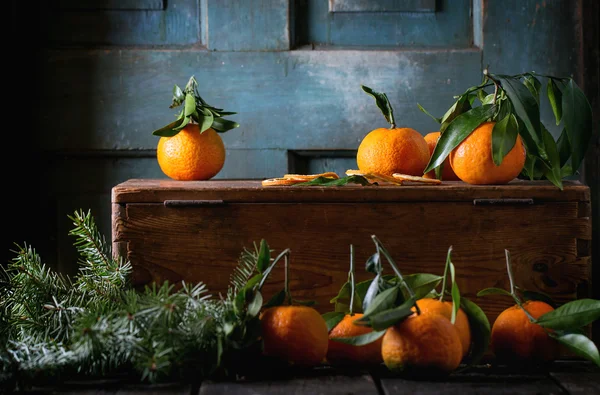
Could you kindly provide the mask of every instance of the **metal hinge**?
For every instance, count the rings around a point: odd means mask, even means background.
[[[534,200],[530,198],[519,199],[517,198],[500,198],[496,199],[474,199],[473,202],[474,205],[534,205]]]

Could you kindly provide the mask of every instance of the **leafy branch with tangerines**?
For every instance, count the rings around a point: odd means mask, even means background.
[[[600,367],[600,355],[597,347],[593,341],[586,336],[584,328],[600,318],[600,300],[585,298],[570,301],[554,309],[555,303],[549,296],[541,293],[523,290],[516,285],[512,270],[511,257],[509,251],[505,249],[507,272],[510,285],[509,291],[499,288],[486,288],[478,292],[478,296],[495,295],[509,296],[514,300],[515,305],[504,310],[494,322],[491,335],[491,345],[494,353],[498,359],[513,362],[551,362],[557,357],[557,342],[565,347],[576,355],[591,361]]]
[[[576,175],[586,153],[592,134],[592,112],[590,104],[585,95],[571,77],[557,77],[530,72],[514,75],[491,74],[485,69],[481,84],[469,88],[457,97],[456,101],[441,118],[434,117],[418,104],[420,109],[440,124],[441,135],[426,168],[425,173],[435,169],[438,177],[444,160],[476,129],[485,122],[492,122],[493,126],[490,149],[494,164],[499,167],[521,138],[526,149],[526,160],[519,176],[532,180],[547,179],[562,190],[562,178]],[[562,131],[556,140],[540,119],[540,106],[542,98],[542,84],[539,79],[546,79],[546,96],[555,117],[556,126],[562,126]],[[477,100],[481,105],[475,106]],[[494,91],[487,93],[490,88]]]

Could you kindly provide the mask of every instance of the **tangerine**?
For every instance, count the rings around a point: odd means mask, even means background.
[[[380,128],[373,130],[366,135],[361,142],[358,148],[357,155],[357,163],[358,167],[362,172],[367,173],[379,174],[391,176],[395,173],[406,174],[416,176],[421,176],[429,160],[429,149],[427,143],[421,134],[411,128],[398,128],[394,127],[389,129],[385,128]]]
[[[515,305],[504,310],[493,323],[491,333],[491,349],[497,359],[511,362],[522,361],[550,362],[557,357],[558,349],[558,343],[539,325],[531,322],[524,310],[517,305]],[[542,301],[527,301],[521,305],[535,320],[542,315],[554,310],[552,306]]]
[[[526,152],[520,136],[518,134],[514,146],[503,159],[502,163],[497,167],[493,160],[491,147],[492,133],[495,122],[485,122],[480,125],[452,151],[449,156],[450,164],[455,174],[463,181],[472,184],[505,184],[517,177],[524,167],[526,156]]]
[[[264,354],[284,360],[294,365],[310,367],[317,365],[325,360],[327,353],[329,339],[327,325],[323,317],[313,307],[293,305],[295,306],[278,306],[267,308],[261,315],[261,324],[263,348]]]
[[[443,163],[442,172],[442,180],[447,181],[460,181],[460,179],[454,172],[449,162],[449,158],[446,158]],[[432,132],[425,135],[424,138],[427,143],[429,148],[430,156],[432,155],[436,145],[441,134],[438,130],[438,132]],[[436,178],[435,174],[435,170],[432,170],[422,176],[428,178]]]
[[[354,321],[361,318],[364,314],[358,313],[352,314],[346,314],[342,320],[333,328],[329,334],[329,343],[327,355],[327,359],[331,364],[336,365],[352,364],[371,365],[382,363],[381,349],[382,337],[368,344],[357,346],[336,341],[332,339],[343,337],[353,337],[358,336],[372,332],[372,328],[355,324]]]
[[[453,303],[449,301],[440,301],[439,299],[429,298],[418,299],[417,303],[422,314],[439,314],[445,317],[449,320],[451,320]],[[459,309],[456,316],[454,325],[458,332],[462,347],[463,352],[462,357],[466,356],[469,351],[471,343],[471,332],[468,317],[461,307]]]
[[[385,364],[392,372],[403,372],[408,371],[416,373],[423,373],[428,375],[437,374],[446,375],[458,368],[462,359],[463,349],[457,329],[452,325],[448,319],[439,314],[419,314],[415,313],[399,323],[387,329],[382,341],[382,357]]]
[[[169,177],[173,179],[186,181],[195,180],[207,180],[219,173],[225,163],[225,146],[219,134],[210,128],[201,133],[198,123],[189,123],[173,137],[160,137],[157,147],[157,160],[162,171]]]

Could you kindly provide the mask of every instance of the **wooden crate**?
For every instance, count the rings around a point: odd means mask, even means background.
[[[420,272],[442,274],[448,247],[453,245],[453,257],[461,293],[479,304],[492,320],[512,301],[500,296],[475,297],[478,291],[487,287],[509,288],[503,250],[510,250],[517,284],[524,289],[546,292],[560,302],[591,295],[591,228],[589,187],[576,182],[566,182],[563,192],[546,182],[517,181],[503,186],[475,186],[457,182],[447,182],[438,186],[262,187],[260,181],[224,181],[180,182],[168,180],[128,180],[112,189],[113,217],[113,252],[128,257],[134,268],[134,283],[139,286],[153,281],[188,282],[204,281],[215,295],[226,290],[232,271],[243,248],[250,248],[264,238],[273,250],[291,249],[291,288],[296,298],[317,300],[316,308],[322,312],[331,311],[330,300],[347,278],[350,243],[355,247],[358,280],[371,278],[364,270],[364,262],[376,250],[370,235],[375,234],[391,253],[405,274]],[[265,290],[267,294],[282,288],[283,267],[274,271]]]

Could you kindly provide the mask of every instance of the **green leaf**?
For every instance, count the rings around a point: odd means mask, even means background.
[[[342,343],[357,346],[362,346],[373,342],[379,339],[386,333],[385,329],[380,331],[373,331],[366,333],[362,335],[351,337],[334,337],[330,338],[331,340]]]
[[[375,331],[382,331],[394,325],[413,314],[412,308],[415,303],[415,298],[409,298],[399,306],[380,311],[369,316],[365,320],[365,315],[355,322],[355,323],[370,326]]]
[[[562,118],[562,93],[561,91],[553,79],[548,79],[547,86],[547,96],[554,114],[556,122],[556,125],[559,125]]]
[[[451,288],[451,292],[453,305],[451,317],[451,323],[454,324],[456,320],[457,313],[460,308],[460,300],[461,298],[458,286],[455,280],[455,268],[452,262],[450,262],[449,265],[451,277],[452,284]]]
[[[349,305],[350,301],[351,291],[351,286],[350,282],[345,282],[338,293],[335,297],[330,300],[330,303],[335,303],[335,307],[334,310],[338,312],[343,312],[345,313],[350,311]],[[360,311],[362,303],[359,298],[355,296],[354,301],[353,311]]]
[[[443,134],[451,123],[459,116],[464,113],[471,109],[470,100],[469,102],[470,95],[466,94],[462,94],[458,99],[450,108],[444,115],[441,120],[440,132]]]
[[[461,307],[466,314],[468,318],[471,331],[471,336],[472,342],[469,354],[466,357],[464,362],[468,365],[474,365],[478,363],[489,348],[491,333],[491,329],[489,321],[484,311],[475,303],[463,297],[461,299]]]
[[[542,125],[542,129],[544,145],[545,146],[550,166],[546,166],[544,173],[545,177],[549,180],[556,186],[562,190],[563,188],[562,180],[561,171],[560,159],[557,146],[555,141],[553,137],[549,131]]]
[[[256,265],[257,270],[261,273],[263,273],[269,265],[271,258],[270,250],[266,240],[262,239],[260,243],[259,252]]]
[[[562,102],[563,120],[571,148],[571,165],[574,171],[578,170],[588,148],[592,134],[592,112],[590,104],[584,94],[574,81],[571,78],[563,91]]]
[[[196,109],[196,103],[195,98],[193,94],[188,93],[185,97],[184,116],[188,117],[192,115]]]
[[[256,317],[259,313],[262,307],[263,302],[263,298],[260,292],[256,291],[252,300],[249,304],[247,310],[247,315],[251,317]]]
[[[476,93],[477,97],[483,105],[487,103],[483,103],[487,96],[489,96],[487,92],[483,89],[478,89]]]
[[[513,298],[513,295],[509,292],[505,290],[500,288],[490,287],[491,288],[486,288],[479,291],[477,294],[478,297],[483,296],[492,295],[496,294],[497,295],[501,295],[508,296],[512,298]]]
[[[312,306],[316,305],[316,301],[312,300],[303,300],[293,299],[292,302],[299,305],[306,306]]]
[[[533,300],[545,302],[554,308],[558,307],[557,306],[556,302],[548,295],[544,293],[540,292],[525,290],[523,292],[523,296],[525,300]]]
[[[563,129],[556,143],[558,152],[560,159],[560,164],[561,168],[565,167],[568,163],[570,159],[571,155],[571,148],[567,134],[566,129]]]
[[[372,302],[369,306],[364,312],[364,314],[361,320],[369,317],[369,316],[377,313],[391,308],[396,305],[397,300],[399,292],[399,286],[394,286],[394,287],[387,289],[376,295]]]
[[[328,331],[329,332],[340,322],[342,321],[345,316],[345,312],[339,312],[333,311],[335,312],[329,312],[322,315],[327,325]]]
[[[588,360],[600,367],[600,354],[594,342],[584,335],[575,333],[559,334],[550,333],[550,336],[556,339],[557,341],[565,346],[575,354]]]
[[[219,133],[223,133],[240,126],[239,123],[228,120],[218,117],[217,117],[213,119],[212,126],[211,126],[215,131]]]
[[[381,274],[377,274],[373,279],[371,282],[363,299],[362,306],[362,311],[367,311],[370,305],[379,291],[379,285]]]
[[[412,289],[415,295],[415,299],[418,300],[425,297],[427,295],[439,285],[443,277],[428,273],[416,273],[412,274],[403,276],[406,284]]]
[[[540,101],[540,96],[541,84],[540,82],[535,76],[531,75],[527,75],[524,79],[523,83],[525,85],[537,102],[537,103],[539,107]]]
[[[546,328],[557,330],[566,330],[578,328],[585,326],[599,319],[600,319],[600,300],[590,299],[586,298],[572,301],[564,304],[556,309],[541,316],[536,320],[538,324]]]
[[[522,130],[522,136],[526,141],[528,150],[535,155],[539,155],[544,161],[547,157],[543,144],[542,134],[540,126],[540,115],[538,103],[529,90],[517,79],[510,77],[500,76],[496,76],[501,82],[502,87],[508,96],[517,116],[523,123],[525,127]]]
[[[293,185],[294,187],[299,186],[342,186],[350,184],[357,184],[365,186],[369,186],[372,185],[365,177],[357,175],[351,175],[335,179],[330,178],[322,176],[316,178],[310,181],[300,183]]]
[[[282,289],[271,297],[268,302],[264,305],[265,308],[269,307],[280,306],[285,302],[286,294],[285,289]]]
[[[191,119],[191,117],[184,117],[181,123],[172,130],[176,132],[177,132],[181,130],[186,126],[188,125]]]
[[[169,124],[158,129],[153,132],[152,134],[157,136],[164,137],[171,137],[175,135],[180,131],[174,129],[181,125],[185,118],[182,112],[177,119]]]
[[[198,115],[197,111],[196,113],[195,113],[197,117],[197,121],[200,126],[200,133],[202,133],[208,129],[212,126],[214,121],[214,117],[211,111],[207,109],[204,108],[200,109],[203,115]]]
[[[173,92],[173,96],[172,103],[169,108],[173,108],[181,104],[185,98],[185,96],[183,92],[179,86],[178,85],[174,85]]]
[[[518,125],[515,115],[509,114],[494,125],[492,133],[492,142],[491,146],[493,161],[496,166],[500,166],[505,156],[511,151],[515,144],[518,134]]]
[[[417,105],[420,110],[421,111],[430,117],[438,123],[441,123],[441,118],[438,118],[434,116],[431,114],[426,110],[418,103],[417,104]]]
[[[389,123],[395,127],[395,122],[393,114],[393,110],[391,105],[385,93],[381,93],[374,91],[370,88],[363,85],[361,85],[362,90],[374,98],[375,98],[376,104],[383,114],[385,118]]]
[[[494,94],[490,94],[481,99],[480,100],[482,104],[493,104]]]
[[[367,259],[365,266],[365,270],[368,272],[377,274],[381,273],[383,269],[382,267],[380,253],[376,252]]]
[[[491,105],[484,105],[474,108],[460,115],[450,123],[447,129],[441,135],[438,141],[428,164],[423,173],[427,173],[436,167],[442,164],[451,151],[455,148],[467,137],[472,133],[474,129],[491,117],[494,113],[495,107]]]

